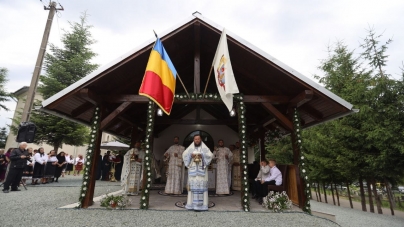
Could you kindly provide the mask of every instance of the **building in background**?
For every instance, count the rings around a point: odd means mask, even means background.
[[[13,93],[17,100],[16,108],[14,112],[12,124],[16,125],[14,119],[18,119],[21,112],[23,111],[28,90],[29,86],[24,86]],[[74,146],[63,144],[61,148],[60,147],[58,152],[63,151],[70,155],[77,157],[78,153],[83,155],[86,153],[87,145],[81,146]],[[6,144],[5,148],[6,150],[12,147],[18,147],[18,142],[16,142],[16,136],[11,130],[7,138]],[[53,149],[53,146],[44,143],[42,144],[36,144],[32,143],[27,146],[36,149],[42,147],[44,148],[46,153]],[[114,140],[114,136],[103,132],[102,138],[102,142],[108,142]],[[35,96],[35,100],[43,101],[43,98],[41,94],[37,93]],[[106,153],[103,149],[101,153]]]

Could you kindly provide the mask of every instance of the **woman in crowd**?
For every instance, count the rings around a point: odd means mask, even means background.
[[[54,182],[54,178],[57,162],[58,164],[58,160],[56,157],[56,152],[53,150],[51,150],[49,154],[49,156],[46,164],[44,176],[45,180],[45,182],[50,183]]]
[[[44,176],[45,170],[45,166],[47,162],[48,156],[44,153],[44,149],[43,148],[39,148],[38,150],[39,152],[34,155],[35,162],[34,167],[33,176],[33,180],[36,180],[31,184],[34,185],[38,184],[38,180],[41,179],[41,183],[43,184],[47,184],[46,183]]]
[[[77,177],[78,176],[80,175],[80,171],[83,169],[84,161],[83,157],[82,155],[78,155],[78,157],[76,159],[74,174],[75,177],[77,173]]]
[[[32,175],[33,177],[33,169],[34,163],[33,150],[30,146],[28,149],[27,147],[28,155],[27,160],[27,164],[24,169],[22,179],[23,184],[26,185],[26,181],[27,179],[31,179],[33,183]]]
[[[0,182],[3,182],[5,179],[5,175],[7,167],[6,158],[6,157],[4,153],[4,149],[0,149]]]
[[[5,163],[3,164],[4,166],[3,165],[4,171],[4,177],[3,181],[4,181],[7,175],[8,165],[10,162],[10,157],[11,151],[15,148],[9,148],[5,154],[4,157],[5,155]]]
[[[66,166],[65,172],[68,174],[66,175],[70,175],[70,172],[74,170],[73,169],[74,160],[72,155],[65,154],[66,162],[67,163]]]
[[[59,153],[56,157],[58,161],[56,166],[55,173],[54,178],[55,176],[55,182],[58,182],[58,179],[61,175],[63,170],[65,169],[66,163],[65,153],[63,151]]]

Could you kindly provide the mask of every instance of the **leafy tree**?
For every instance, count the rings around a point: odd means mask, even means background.
[[[9,101],[11,96],[5,89],[5,85],[8,80],[7,79],[7,74],[8,70],[5,68],[1,68],[0,66],[0,109],[5,109],[3,110],[9,111],[9,110],[4,104],[4,102]]]
[[[80,22],[69,22],[71,31],[66,31],[61,40],[64,48],[60,48],[52,44],[50,46],[50,53],[46,53],[44,67],[46,71],[45,75],[41,75],[40,79],[41,83],[38,89],[44,98],[48,98],[87,75],[96,69],[99,65],[91,63],[92,58],[97,55],[89,47],[96,41],[92,39],[90,30],[92,26],[87,25],[85,13],[80,18]],[[52,145],[56,151],[63,144],[78,146],[83,145],[87,140],[89,133],[88,128],[82,125],[42,112],[34,112],[31,116],[31,121],[35,123],[37,127],[35,142],[39,143],[43,142]]]

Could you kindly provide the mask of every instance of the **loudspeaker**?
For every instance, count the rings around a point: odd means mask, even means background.
[[[30,122],[22,122],[20,125],[16,139],[16,142],[22,142],[33,143],[35,136],[36,131],[36,127],[34,123]]]

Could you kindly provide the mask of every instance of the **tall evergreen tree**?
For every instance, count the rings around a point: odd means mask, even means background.
[[[0,66],[0,109],[2,109],[8,111],[10,110],[4,105],[4,102],[9,101],[11,96],[6,90],[5,87],[7,81],[7,74],[8,70],[5,68],[1,68]]]
[[[65,32],[61,39],[64,48],[60,48],[52,44],[50,46],[50,53],[46,53],[44,65],[46,73],[40,77],[41,84],[38,89],[45,99],[50,97],[87,75],[96,69],[99,65],[91,63],[92,58],[97,55],[89,48],[95,41],[92,37],[90,30],[92,26],[89,26],[86,21],[86,13],[80,17],[80,22],[69,22],[71,31]],[[31,119],[37,126],[36,143],[44,142],[53,146],[56,151],[63,144],[78,146],[82,145],[87,141],[87,137],[89,133],[88,128],[84,126],[52,115],[42,112],[36,112],[32,114]]]

